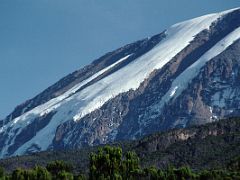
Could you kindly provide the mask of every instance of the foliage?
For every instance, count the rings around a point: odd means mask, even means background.
[[[46,167],[49,172],[53,175],[56,176],[61,172],[65,171],[66,172],[71,172],[72,168],[72,166],[71,165],[66,163],[62,161],[57,161],[59,160],[52,162],[48,164],[47,165]]]
[[[85,175],[84,174],[80,174],[74,178],[77,180],[86,180],[87,179]]]
[[[3,176],[4,178],[5,173],[3,168],[1,166],[0,169],[0,180]]]
[[[50,180],[51,179],[51,175],[49,171],[48,173],[48,171],[45,167],[37,166],[34,168],[34,170],[36,174],[37,179],[40,180]]]
[[[143,169],[142,170],[139,164],[139,159],[134,152],[127,152],[125,156],[122,155],[122,150],[118,147],[112,147],[108,146],[99,149],[98,153],[92,153],[90,157],[90,169],[89,178],[90,180],[105,179],[112,179],[116,180],[121,179],[145,179],[156,180],[160,179],[175,180],[194,179],[199,180],[206,179],[237,179],[240,174],[239,170],[235,172],[227,171],[214,171],[216,170],[208,171],[206,170],[198,173],[194,173],[189,167],[182,167],[178,169],[170,166],[165,170],[160,170],[155,167],[151,167]]]
[[[103,148],[100,148],[97,154],[93,153],[90,156],[90,173],[89,175],[90,179],[98,179],[99,177],[103,179],[113,179],[119,177],[120,177],[120,175],[122,167],[122,152],[121,148],[116,148],[108,146],[107,146]]]
[[[33,168],[35,169],[29,170],[17,169],[14,171],[13,172],[11,176],[11,179],[16,180],[14,179],[19,180],[50,180],[51,178],[51,176],[49,172],[48,172],[46,168],[37,166],[37,167]]]
[[[3,169],[0,167],[0,180],[58,180],[87,180],[85,179],[94,180],[160,180],[195,180],[230,179],[240,179],[239,162],[240,158],[236,158],[233,162],[233,164],[230,169],[218,170],[205,170],[198,172],[194,172],[188,167],[175,168],[170,166],[166,169],[159,169],[153,166],[146,168],[142,169],[140,166],[139,159],[136,153],[130,151],[125,154],[122,153],[122,149],[118,147],[105,146],[105,147],[99,149],[97,153],[92,153],[90,156],[90,160],[89,175],[87,176],[80,174],[75,177],[72,171],[72,166],[62,161],[56,161],[49,163],[46,167],[38,166],[32,169],[22,169],[18,168],[8,175],[5,174]]]
[[[240,157],[238,157],[236,158],[229,163],[228,168],[232,170],[240,171]]]
[[[67,180],[73,180],[74,179],[73,174],[70,173],[65,171],[62,171],[58,173],[56,177],[56,179]]]
[[[186,165],[197,171],[205,169],[224,169],[228,168],[229,162],[239,156],[240,148],[240,118],[229,118],[231,119],[222,120],[212,123],[204,125],[191,127],[178,131],[181,132],[186,132],[192,134],[196,134],[196,136],[190,138],[185,141],[168,140],[173,136],[170,134],[177,134],[178,130],[172,130],[170,131],[152,134],[138,140],[132,141],[117,142],[113,145],[123,148],[123,154],[125,155],[127,151],[136,152],[141,160],[140,165],[144,168],[150,166],[157,166],[162,169],[165,169],[170,164],[178,168]],[[86,173],[89,171],[89,157],[91,152],[98,152],[98,146],[93,147],[88,147],[72,150],[50,151],[46,151],[24,156],[19,156],[0,160],[0,165],[4,168],[7,173],[11,172],[19,167],[30,169],[35,167],[36,164],[46,167],[47,163],[52,161],[61,160],[68,164],[72,164],[73,168],[72,172],[76,174],[80,171]],[[210,134],[215,131],[218,132],[225,132],[215,136]],[[235,163],[234,167],[237,167],[239,163]]]
[[[174,180],[193,179],[197,180],[220,179],[240,179],[240,140],[239,136],[240,122],[240,118],[228,119],[206,125],[188,128],[189,132],[198,134],[193,138],[189,138],[188,140],[179,142],[174,141],[170,142],[168,139],[172,133],[176,133],[178,130],[162,133],[157,133],[139,140],[135,141],[118,143],[118,147],[106,146],[99,149],[95,147],[89,147],[78,150],[59,151],[51,152],[50,151],[38,153],[28,156],[17,157],[0,160],[0,164],[4,169],[0,167],[0,180],[19,180],[23,179],[36,180],[74,179],[75,180],[98,179],[114,179],[133,180],[137,179],[144,180],[165,180],[169,179]],[[216,136],[208,136],[209,132],[215,130],[226,133]],[[192,169],[186,167],[183,165],[189,165]],[[23,167],[27,169],[16,168],[18,167]],[[152,147],[159,147],[153,150]],[[174,166],[167,166],[172,163]],[[169,146],[164,146],[166,142]],[[153,166],[156,165],[161,168]],[[56,160],[61,159],[61,161]],[[40,166],[35,166],[37,164]]]
[[[212,170],[193,171],[188,167],[176,168],[172,166],[169,166],[165,169],[159,169],[153,166],[142,168],[140,165],[140,160],[135,152],[130,151],[123,154],[121,147],[116,147],[106,146],[101,148],[96,152],[91,154],[89,158],[90,160],[89,173],[82,174],[76,175],[77,173],[72,171],[73,167],[63,161],[54,161],[46,165],[46,167],[40,166],[36,166],[32,169],[24,169],[18,168],[9,174],[5,173],[3,168],[0,168],[0,180],[68,180],[137,180],[192,180],[214,180],[212,179],[240,180],[240,171],[239,167],[240,161],[240,157],[233,159],[229,165],[228,169]]]

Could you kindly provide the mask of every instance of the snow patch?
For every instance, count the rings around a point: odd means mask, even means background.
[[[178,86],[177,86],[175,87],[174,87],[172,91],[170,93],[170,97],[173,97],[176,92],[178,88]]]
[[[0,133],[5,131],[6,129],[11,128],[9,135],[9,139],[6,142],[7,145],[1,151],[1,156],[6,156],[8,147],[14,142],[15,138],[27,124],[32,122],[37,117],[41,116],[50,112],[55,111],[56,113],[52,118],[48,125],[42,129],[30,140],[21,146],[15,153],[15,155],[22,154],[33,144],[38,145],[41,150],[47,149],[51,143],[54,137],[56,129],[59,124],[74,119],[76,122],[86,115],[101,107],[104,103],[122,93],[132,90],[136,90],[140,85],[150,74],[155,69],[160,69],[189,44],[199,32],[205,29],[209,29],[210,25],[219,18],[226,14],[224,13],[226,12],[207,15],[173,25],[166,32],[166,38],[164,39],[150,51],[130,63],[126,66],[106,77],[89,86],[78,92],[79,89],[112,67],[128,58],[130,55],[124,57],[117,62],[99,72],[82,82],[78,84],[62,95],[55,98],[14,119],[14,121],[7,124],[0,129]],[[200,63],[195,64],[189,68],[173,82],[173,86],[162,100],[162,103],[167,102],[172,96],[177,97],[182,90],[186,87],[187,81],[189,81],[191,77],[195,75],[199,67],[209,58],[221,48],[217,48],[217,50],[210,50],[206,56],[199,60]],[[17,133],[15,133],[15,129],[19,129]],[[221,46],[223,51],[224,47],[225,46]],[[178,81],[183,81],[182,83]]]
[[[176,78],[174,80],[172,83],[170,90],[162,97],[160,102],[152,106],[151,109],[154,111],[149,113],[156,113],[160,114],[162,109],[166,103],[167,104],[171,99],[174,99],[178,97],[182,92],[182,91],[186,89],[188,85],[192,80],[195,77],[199,74],[201,68],[210,60],[221,53],[222,52],[237,40],[240,38],[240,28],[238,28],[232,32],[224,38],[208,51],[202,56],[196,62],[190,66]],[[224,107],[225,103],[224,98],[220,98],[220,96],[217,92],[213,97],[214,101],[218,101],[218,106]],[[223,95],[229,97],[231,93],[227,89]],[[174,93],[174,97],[170,96]],[[175,90],[178,86],[177,91],[175,91]]]

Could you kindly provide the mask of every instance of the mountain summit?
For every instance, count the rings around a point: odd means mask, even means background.
[[[184,127],[196,124],[202,124],[218,120],[225,117],[240,116],[240,8],[199,17],[176,24],[163,32],[150,38],[147,38],[125,46],[103,56],[84,68],[70,74],[32,99],[16,107],[12,113],[0,122],[0,157],[4,157],[51,149],[76,148],[101,144],[128,139],[135,139],[145,135],[174,128]]]

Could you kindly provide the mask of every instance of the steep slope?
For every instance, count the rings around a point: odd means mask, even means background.
[[[207,15],[180,23],[174,25],[159,35],[128,45],[104,56],[82,70],[77,71],[63,79],[36,97],[17,107],[14,112],[3,121],[0,130],[0,153],[1,157],[51,149],[74,148],[89,145],[95,145],[123,139],[134,139],[156,131],[177,127],[183,127],[193,124],[200,124],[210,122],[226,116],[239,115],[238,82],[239,77],[240,29],[240,9],[234,9],[228,11]]]

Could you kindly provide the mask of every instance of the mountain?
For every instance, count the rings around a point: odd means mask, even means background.
[[[212,122],[222,118],[240,115],[240,85],[239,81],[240,75],[240,7],[226,11],[203,16],[176,24],[159,34],[125,46],[107,54],[96,60],[91,64],[65,77],[32,99],[16,107],[12,113],[0,122],[0,157],[19,155],[51,149],[57,150],[97,145],[122,140],[136,139],[154,132]]]
[[[113,143],[111,146],[120,146],[123,150],[123,155],[128,151],[133,151],[137,153],[142,167],[148,167],[153,166],[164,169],[171,165],[178,168],[184,166],[188,166],[197,171],[209,169],[226,169],[237,160],[240,162],[240,118],[232,118],[184,129],[176,129],[147,136],[138,140]],[[0,166],[11,172],[12,171],[20,167],[26,169],[33,168],[37,165],[46,166],[50,161],[61,160],[73,165],[75,172],[87,172],[89,167],[89,157],[91,152],[96,152],[99,146],[95,146],[93,147],[87,147],[75,150],[47,151],[21,156],[4,159],[0,160]]]

